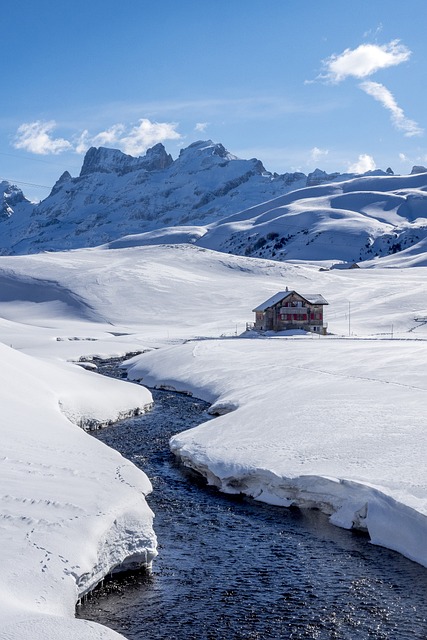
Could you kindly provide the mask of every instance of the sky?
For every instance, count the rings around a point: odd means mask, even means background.
[[[0,44],[2,91],[0,103],[0,177],[20,186],[30,200],[44,199],[65,169],[77,177],[89,146],[107,146],[137,156],[160,141],[174,158],[193,141],[210,139],[223,144],[232,154],[242,158],[258,157],[270,172],[326,170],[342,172],[392,168],[395,173],[409,173],[413,165],[427,165],[427,40],[425,33],[427,10],[426,0],[361,0],[351,3],[340,0],[271,0],[267,3],[254,0],[75,0],[7,0],[1,11],[3,29]]]

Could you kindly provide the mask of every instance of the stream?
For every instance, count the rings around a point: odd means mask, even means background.
[[[366,536],[334,528],[320,512],[267,506],[242,497],[225,495],[210,487],[198,475],[183,468],[169,451],[168,442],[171,435],[209,419],[206,403],[184,395],[166,391],[153,390],[155,405],[151,413],[126,420],[94,433],[97,438],[119,451],[147,473],[153,483],[153,492],[147,500],[156,515],[154,524],[159,544],[159,556],[154,560],[152,575],[141,572],[107,583],[78,608],[76,616],[98,622],[119,632],[131,640],[269,640],[287,639],[352,640],[377,639],[410,640],[427,639],[427,570],[395,553],[372,545]],[[108,373],[116,372],[114,362]]]

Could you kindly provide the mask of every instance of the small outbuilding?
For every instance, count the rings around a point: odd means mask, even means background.
[[[255,317],[254,329],[257,331],[279,331],[300,329],[317,333],[322,334],[326,333],[326,326],[324,323],[323,307],[328,303],[321,294],[301,294],[293,290],[287,289],[277,293],[254,309]]]

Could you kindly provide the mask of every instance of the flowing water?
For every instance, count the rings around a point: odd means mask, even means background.
[[[78,609],[77,615],[111,627],[131,639],[203,640],[332,639],[354,640],[375,639],[411,640],[427,638],[427,570],[392,552],[371,545],[367,537],[332,527],[319,512],[266,506],[248,499],[224,495],[207,486],[199,476],[182,468],[169,451],[168,440],[171,435],[209,419],[206,404],[196,399],[165,391],[154,391],[155,407],[151,413],[127,420],[97,432],[96,437],[118,450],[148,474],[155,489],[147,499],[156,516],[155,527],[159,543],[159,555],[154,562],[152,574],[138,573],[107,584]]]

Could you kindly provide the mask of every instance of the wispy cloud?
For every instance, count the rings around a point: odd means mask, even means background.
[[[134,125],[114,124],[109,128],[92,135],[87,129],[73,137],[72,141],[62,138],[53,138],[51,134],[57,125],[55,121],[44,122],[38,121],[22,124],[18,129],[13,144],[16,149],[24,149],[32,153],[45,155],[61,153],[65,151],[74,151],[79,154],[84,153],[91,146],[108,146],[117,148],[131,155],[138,155],[146,151],[149,147],[166,140],[177,140],[182,138],[181,134],[177,130],[178,124],[167,122],[153,122],[146,118],[142,118]]]
[[[394,40],[389,43],[383,45],[371,44],[363,44],[355,49],[347,49],[342,53],[338,55],[334,54],[323,62],[325,72],[319,76],[319,79],[327,80],[334,83],[339,83],[348,77],[365,78],[382,69],[398,65],[410,59],[411,52],[405,45],[401,44],[399,40]]]
[[[352,173],[361,174],[366,173],[364,172],[375,170],[376,164],[373,157],[367,154],[360,154],[358,160],[354,163],[349,165],[348,172]]]
[[[363,44],[354,49],[347,49],[339,55],[334,54],[323,62],[324,72],[316,78],[330,83],[337,84],[350,77],[360,79],[368,78],[379,70],[399,65],[409,60],[412,52],[397,39],[383,45],[373,44]],[[424,131],[415,121],[408,118],[390,91],[383,84],[369,80],[365,80],[359,84],[359,88],[382,104],[383,107],[391,113],[391,120],[396,129],[403,131],[405,136],[409,137],[422,135]]]
[[[28,123],[23,123],[18,129],[12,145],[17,149],[22,149],[34,154],[43,155],[53,154],[56,155],[68,150],[72,149],[72,144],[67,140],[63,138],[54,138],[51,134],[56,127],[56,121],[50,121],[46,122],[38,121]]]
[[[400,130],[404,131],[404,135],[408,137],[423,135],[423,129],[413,120],[406,117],[401,107],[399,107],[393,95],[383,84],[371,81],[365,81],[358,86],[369,95],[382,104],[384,108],[385,108],[391,112],[391,119],[395,127]]]
[[[363,37],[367,39],[368,38],[372,39],[378,36],[383,30],[383,25],[384,24],[380,23],[379,24],[375,29],[371,29],[367,31],[363,34]]]
[[[195,126],[195,131],[200,132],[205,132],[207,127],[209,123],[207,122],[197,122]]]
[[[178,124],[163,122],[162,123],[152,122],[148,119],[144,118],[139,121],[137,125],[132,127],[129,132],[119,138],[116,143],[126,153],[133,155],[137,155],[143,152],[148,148],[158,143],[167,140],[177,140],[181,138],[181,134],[176,131]]]

